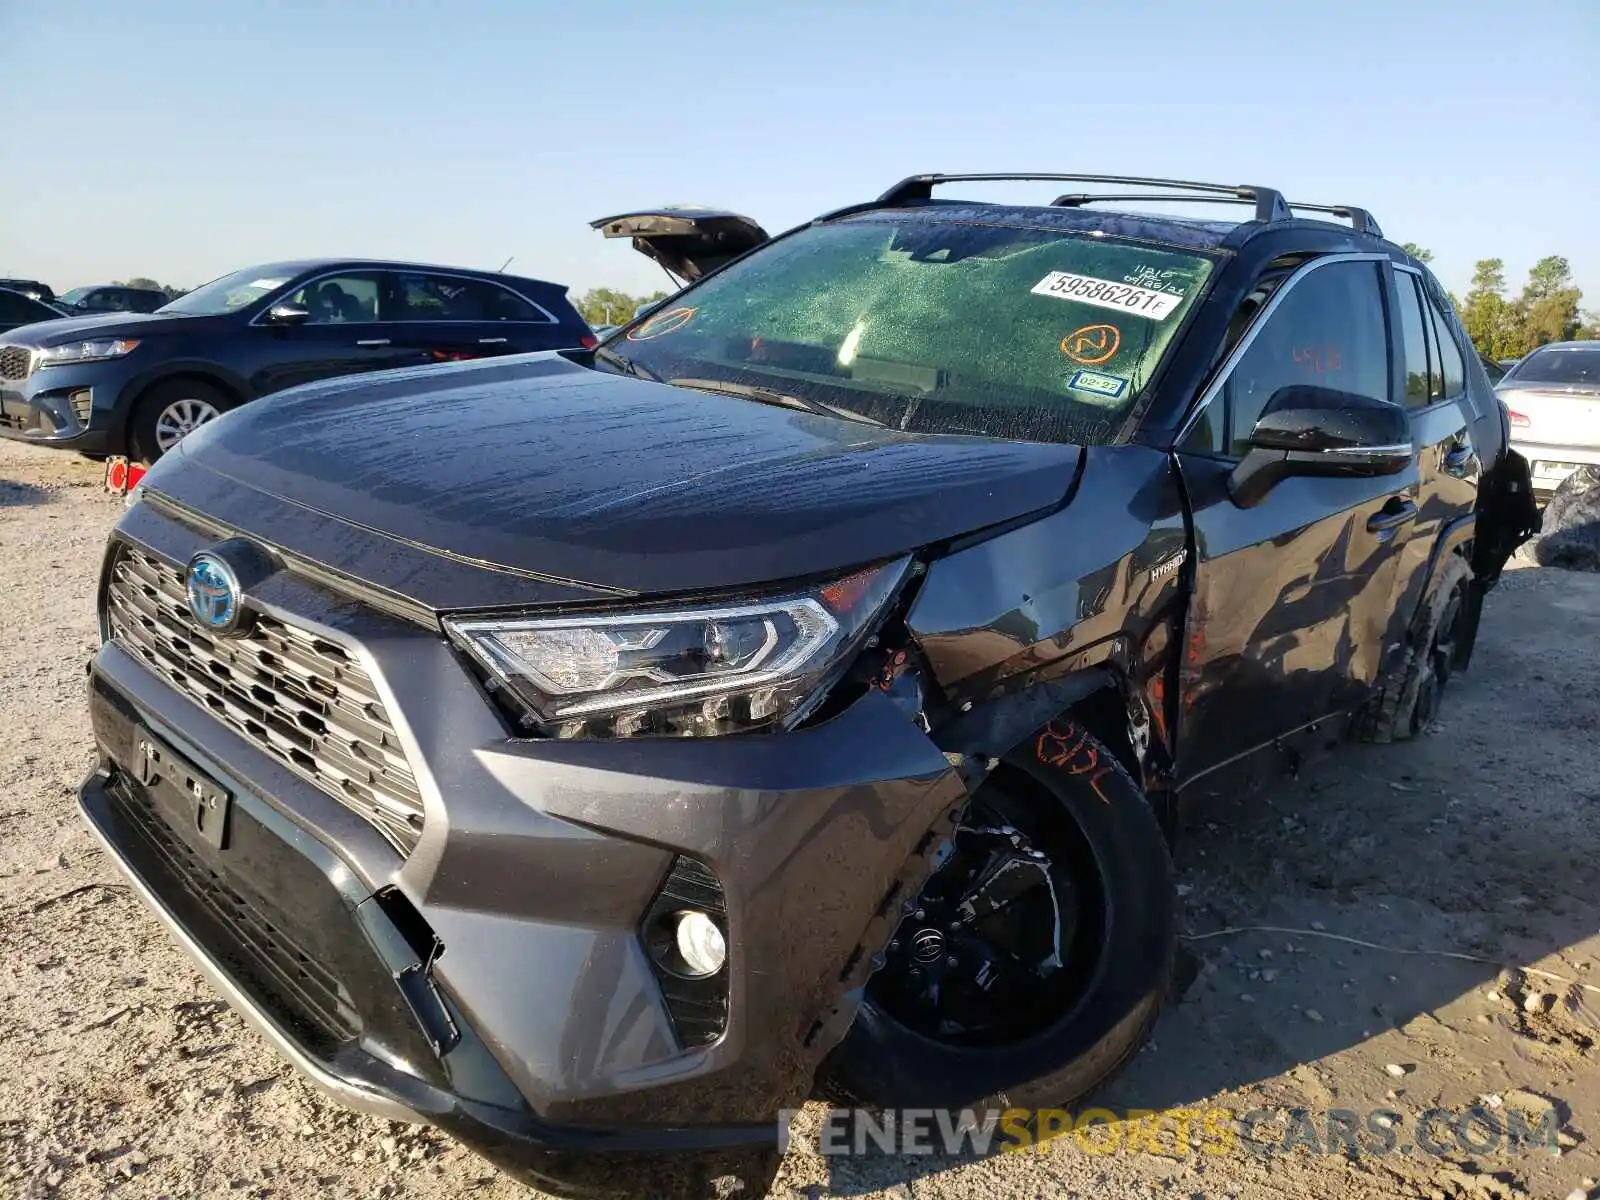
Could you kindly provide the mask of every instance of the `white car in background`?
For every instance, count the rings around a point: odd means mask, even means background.
[[[1544,496],[1554,492],[1564,479],[1581,465],[1600,465],[1600,340],[1555,342],[1536,349],[1513,366],[1498,383],[1495,391],[1508,410],[1511,446],[1529,461],[1534,491]]]

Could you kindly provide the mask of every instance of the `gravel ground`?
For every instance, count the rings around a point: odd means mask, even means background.
[[[1178,850],[1187,933],[1179,991],[1146,1050],[1098,1102],[1113,1108],[1390,1108],[1401,1114],[1399,1144],[1411,1144],[1413,1118],[1433,1105],[1507,1112],[1553,1105],[1562,1129],[1560,1153],[1322,1154],[1175,1153],[1090,1155],[1065,1137],[1050,1150],[959,1161],[913,1157],[835,1159],[797,1151],[786,1158],[771,1195],[886,1197],[1349,1197],[1475,1198],[1582,1195],[1600,1173],[1600,799],[1594,747],[1600,719],[1600,577],[1524,568],[1492,595],[1471,674],[1456,682],[1432,735],[1406,746],[1348,748],[1267,795],[1191,815]],[[0,442],[0,727],[8,731],[0,796],[0,1195],[27,1197],[173,1196],[520,1197],[530,1194],[439,1134],[344,1113],[302,1084],[215,996],[124,889],[79,822],[72,793],[91,762],[82,673],[96,640],[92,600],[99,550],[120,506],[100,491],[98,464]],[[811,1104],[797,1126],[803,1144],[825,1110]]]

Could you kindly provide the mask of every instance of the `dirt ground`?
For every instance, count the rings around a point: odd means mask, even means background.
[[[1471,674],[1456,680],[1432,735],[1409,745],[1347,748],[1269,795],[1191,815],[1178,848],[1186,937],[1180,988],[1148,1047],[1096,1103],[1115,1109],[1309,1108],[1316,1138],[1327,1143],[1325,1109],[1394,1110],[1398,1147],[1415,1146],[1417,1116],[1435,1106],[1507,1115],[1554,1106],[1561,1142],[1548,1149],[1475,1153],[1438,1125],[1446,1155],[1315,1153],[1305,1146],[1267,1157],[1212,1142],[1181,1153],[1089,1154],[1069,1136],[1040,1151],[961,1160],[921,1157],[829,1158],[797,1150],[783,1164],[773,1196],[932,1197],[1361,1197],[1474,1198],[1586,1195],[1600,1166],[1600,576],[1521,568],[1491,596]],[[438,1134],[344,1113],[302,1084],[211,992],[151,918],[130,897],[79,822],[73,791],[92,761],[83,695],[84,664],[97,643],[92,601],[100,549],[120,505],[99,490],[100,467],[77,457],[0,443],[0,724],[7,734],[0,766],[0,1197],[517,1197],[529,1194]],[[813,1103],[798,1122],[799,1142],[811,1141],[824,1110]]]

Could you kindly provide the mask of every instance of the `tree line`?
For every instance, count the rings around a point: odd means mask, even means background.
[[[1547,343],[1578,338],[1600,339],[1600,314],[1581,311],[1582,292],[1573,281],[1567,258],[1551,254],[1535,263],[1519,296],[1509,297],[1503,259],[1494,258],[1477,261],[1469,290],[1463,301],[1450,296],[1477,351],[1492,360],[1516,359]],[[1424,264],[1432,260],[1431,252],[1408,242],[1402,247]]]
[[[188,289],[162,284],[153,279],[146,277],[135,277],[125,281],[113,281],[113,286],[120,286],[146,290],[163,292],[169,300],[175,299],[187,293]]]
[[[617,290],[603,287],[590,289],[574,302],[581,315],[592,327],[618,325],[631,321],[640,308],[666,298],[666,292],[659,291],[647,296],[632,296]]]

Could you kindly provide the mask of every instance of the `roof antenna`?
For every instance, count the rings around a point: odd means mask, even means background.
[[[496,273],[504,273],[506,269],[514,260],[514,255],[507,258],[504,263],[501,264]]]

